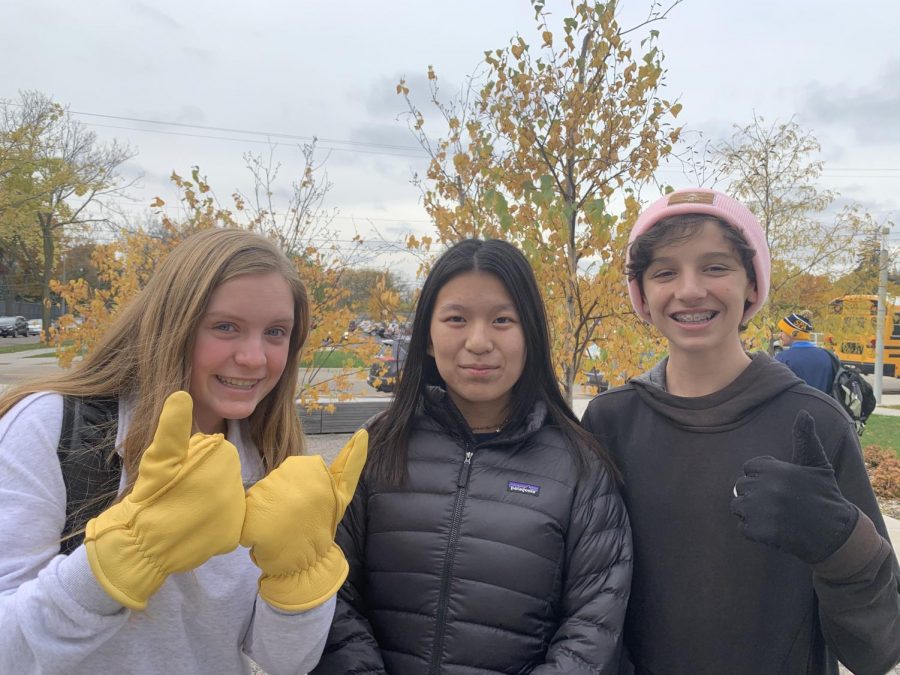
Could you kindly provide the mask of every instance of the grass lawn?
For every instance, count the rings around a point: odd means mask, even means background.
[[[891,449],[900,458],[900,417],[874,414],[869,417],[864,434],[860,439],[862,446],[877,445]]]
[[[357,367],[361,368],[369,365],[361,360],[359,357],[351,353],[338,350],[320,350],[313,353],[312,362],[307,357],[300,361],[300,367],[337,368],[342,368],[349,359],[351,367]]]
[[[0,354],[11,353],[47,348],[47,345],[40,343],[20,343],[4,344],[0,341]]]

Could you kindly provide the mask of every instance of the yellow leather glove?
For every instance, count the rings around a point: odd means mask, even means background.
[[[213,556],[231,551],[238,546],[245,508],[245,495],[241,478],[240,461],[235,447],[221,435],[192,434],[192,398],[181,390],[170,395],[164,405],[153,441],[143,453],[133,491],[121,501],[88,522],[84,540],[90,565],[97,580],[112,598],[132,609],[145,609],[148,600],[164,582],[168,574],[192,570]]]
[[[246,513],[240,544],[251,548],[250,556],[262,572],[259,582],[259,594],[271,606],[290,612],[304,611],[320,605],[337,592],[348,574],[348,565],[341,550],[333,541],[337,526],[353,496],[366,459],[368,442],[368,432],[360,429],[341,451],[329,469],[320,456],[292,456],[248,490]]]

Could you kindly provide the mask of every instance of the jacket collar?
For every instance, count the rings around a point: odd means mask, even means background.
[[[468,443],[474,445],[476,440],[464,417],[443,387],[428,385],[417,409],[417,423],[426,426],[436,425],[443,431]],[[516,442],[536,432],[547,423],[548,415],[546,404],[539,399],[523,422],[515,427],[511,425],[504,428],[490,443],[494,444]]]

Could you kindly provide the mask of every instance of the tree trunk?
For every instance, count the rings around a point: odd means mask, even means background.
[[[577,211],[574,200],[574,188],[572,179],[574,162],[570,159],[570,170],[566,188],[565,202],[568,213],[567,252],[567,282],[564,287],[565,293],[567,320],[568,328],[572,331],[578,322],[578,309],[575,296],[578,280],[578,258],[576,234],[577,228]],[[571,361],[564,368],[564,393],[570,408],[573,402],[577,359],[570,355]],[[574,355],[574,344],[569,344],[567,350],[568,354]],[[570,332],[569,336],[573,336],[575,332]]]
[[[10,288],[9,281],[10,275],[4,275],[0,280],[0,292],[2,292],[3,302],[4,307],[3,314],[7,316],[11,315],[13,312],[13,304],[14,298],[13,289]]]
[[[46,332],[50,323],[50,310],[51,306],[50,289],[49,285],[54,263],[54,247],[52,222],[53,222],[52,214],[46,213],[40,213],[38,216],[40,224],[44,255],[42,275],[42,307],[41,311],[43,328]]]
[[[566,400],[570,407],[572,406],[574,395],[574,371],[570,363],[564,366],[564,391],[563,393]]]

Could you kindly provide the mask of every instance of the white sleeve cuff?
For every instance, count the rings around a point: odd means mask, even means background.
[[[91,569],[87,556],[85,546],[81,545],[68,556],[58,564],[57,575],[60,584],[66,594],[89,612],[102,615],[111,615],[125,609],[121,604],[108,595],[96,579]]]

